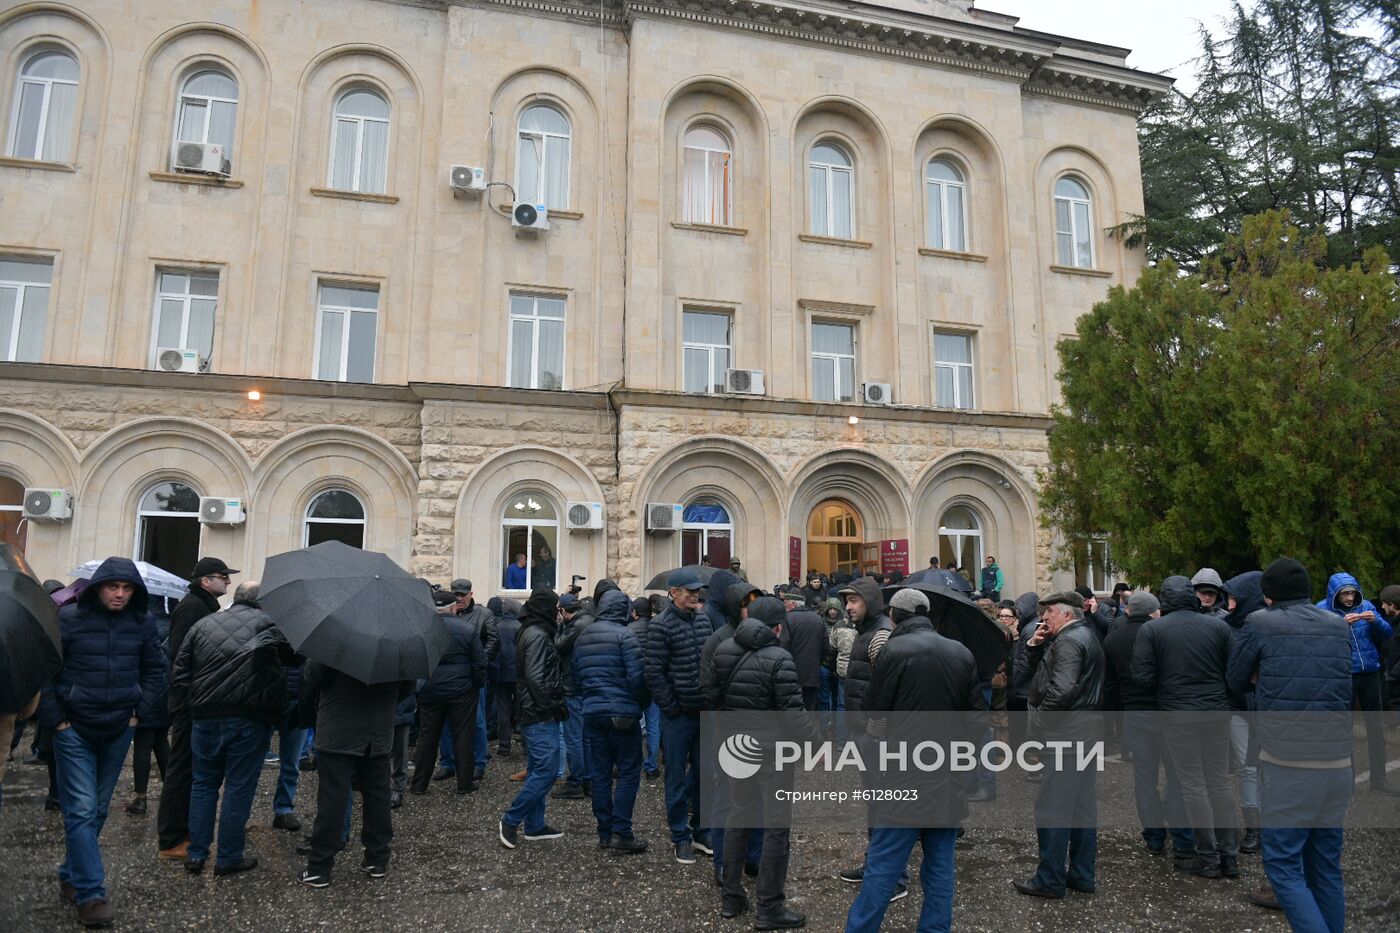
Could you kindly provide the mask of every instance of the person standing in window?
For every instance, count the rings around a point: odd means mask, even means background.
[[[541,544],[537,549],[537,556],[533,579],[534,585],[543,585],[553,589],[555,585],[557,569],[557,562],[550,548],[546,545]]]
[[[527,588],[527,558],[525,553],[516,553],[513,563],[506,567],[504,587],[508,590],[523,590]]]

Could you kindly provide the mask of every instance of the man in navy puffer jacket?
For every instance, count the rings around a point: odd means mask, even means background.
[[[597,605],[596,618],[577,638],[572,655],[573,676],[581,694],[584,736],[590,752],[592,805],[597,824],[600,848],[607,848],[616,854],[636,854],[646,851],[646,844],[633,835],[632,815],[640,780],[642,749],[639,719],[648,700],[640,642],[628,628],[631,600],[618,589],[604,591]],[[618,774],[614,788],[614,767]]]
[[[78,601],[60,611],[60,624],[64,661],[62,669],[44,689],[39,710],[40,725],[52,731],[60,801],[64,819],[67,857],[58,871],[64,898],[77,906],[80,920],[87,926],[106,925],[113,920],[98,841],[135,726],[158,715],[153,704],[164,691],[167,675],[157,627],[146,617],[147,591],[134,563],[124,558],[110,557],[100,565]]]

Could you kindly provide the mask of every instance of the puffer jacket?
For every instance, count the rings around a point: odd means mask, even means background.
[[[441,703],[466,698],[484,686],[487,667],[486,651],[481,635],[478,619],[473,611],[462,615],[442,615],[441,622],[449,633],[447,646],[437,666],[418,692],[419,701],[425,703]]]
[[[804,709],[796,668],[790,653],[782,647],[772,626],[781,623],[785,610],[781,602],[771,597],[762,597],[750,605],[750,616],[739,625],[733,637],[716,648],[713,679],[704,684],[707,708],[719,710],[746,711],[784,711],[799,712]]]
[[[547,587],[541,586],[534,590],[525,605],[525,617],[517,642],[517,658],[515,692],[515,706],[519,725],[523,727],[543,722],[563,721],[567,716],[562,669],[555,643],[558,596]]]
[[[700,662],[700,680],[702,684],[713,675],[713,658],[718,646],[733,636],[742,620],[742,600],[750,593],[762,593],[757,588],[741,581],[726,571],[719,571],[710,579],[713,588],[722,575],[735,581],[723,590],[711,590],[719,596],[707,601],[704,607],[713,629],[702,648]]]
[[[157,627],[146,617],[147,592],[135,564],[126,558],[110,557],[100,565],[77,601],[60,609],[59,620],[64,665],[43,689],[38,715],[40,725],[51,730],[65,721],[88,742],[99,745],[124,731],[133,715],[140,721],[155,721],[158,714],[154,706],[165,687],[167,672]],[[102,584],[116,581],[130,582],[135,590],[125,609],[115,614],[107,610],[97,597]]]
[[[1254,612],[1265,607],[1262,585],[1263,571],[1255,570],[1236,575],[1224,583],[1229,599],[1234,599],[1234,609],[1228,609],[1223,617],[1230,627],[1232,648],[1247,617]],[[1242,711],[1252,709],[1253,694],[1236,692],[1227,682],[1227,696],[1232,710]]]
[[[516,681],[517,645],[521,624],[519,617],[521,610],[520,604],[515,599],[502,599],[502,614],[497,623],[498,634],[500,642],[500,653],[495,665],[495,678],[498,683],[513,685]]]
[[[682,611],[672,603],[647,627],[647,641],[644,647],[644,664],[647,689],[663,714],[674,717],[685,714],[695,715],[704,707],[700,684],[700,661],[704,643],[712,633],[709,618],[702,612]]]
[[[1352,670],[1354,674],[1378,672],[1382,667],[1381,647],[1387,643],[1393,634],[1392,628],[1375,605],[1365,598],[1357,579],[1350,573],[1340,572],[1332,575],[1329,579],[1326,599],[1316,603],[1318,607],[1344,618],[1346,614],[1370,612],[1375,616],[1372,620],[1361,620],[1349,625],[1352,660]],[[1357,603],[1349,609],[1342,607],[1338,600],[1339,595],[1345,589],[1354,589],[1358,597]]]
[[[564,674],[565,693],[569,696],[577,696],[582,692],[577,680],[572,660],[577,640],[596,620],[597,607],[603,594],[619,589],[612,580],[604,578],[595,585],[594,597],[591,603],[585,603],[569,621],[560,621],[555,639],[555,645],[559,655]]]
[[[1029,639],[1039,624],[1039,597],[1034,591],[1024,593],[1016,598],[1015,605],[1018,621],[1018,636],[1012,646],[1008,673],[1013,676],[1008,677],[1008,686],[1011,696],[1022,698],[1026,696],[1027,684],[1017,682],[1015,672],[1025,664],[1022,659]]]
[[[739,604],[734,603],[731,611],[729,592],[732,587],[744,583],[737,576],[727,570],[717,570],[713,574],[707,584],[708,597],[700,608],[709,618],[712,632],[729,623],[737,625]]]
[[[169,675],[163,680],[164,686],[152,705],[154,712],[152,719],[142,721],[140,728],[166,729],[171,725],[169,691]],[[162,611],[156,610],[148,613],[148,620],[156,627],[167,671],[173,671],[173,660],[170,656],[169,631],[169,616]],[[162,600],[151,600],[152,604],[159,605]]]
[[[856,625],[857,635],[852,647],[846,673],[846,709],[852,711],[863,710],[863,698],[873,672],[873,666],[888,637],[894,626],[889,617],[884,614],[884,601],[878,585],[873,578],[863,576],[852,581],[849,588],[854,590],[866,603],[865,617]]]
[[[1341,618],[1317,607],[1305,599],[1287,599],[1252,613],[1238,633],[1230,658],[1227,676],[1231,689],[1241,694],[1252,693],[1257,714],[1253,725],[1262,758],[1279,764],[1326,763],[1333,767],[1344,767],[1350,764],[1351,747],[1352,655],[1349,627]],[[1288,713],[1305,713],[1292,718]]]
[[[1139,633],[1134,646],[1130,671],[1133,679],[1143,689],[1155,691],[1158,708],[1165,711],[1203,711],[1228,709],[1225,681],[1232,641],[1230,628],[1222,617],[1201,613],[1192,582],[1183,576],[1170,576],[1164,580],[1159,598],[1163,615],[1147,622]]]
[[[192,719],[235,717],[273,724],[283,721],[288,703],[284,665],[291,662],[295,656],[284,636],[277,630],[271,618],[256,605],[236,603],[228,609],[206,617],[195,624],[183,640],[171,684],[171,694],[177,703],[187,708]]]
[[[584,715],[638,718],[649,703],[645,685],[641,646],[627,626],[630,609],[630,599],[619,590],[614,589],[603,594],[598,604],[597,618],[579,637],[574,647],[572,665],[582,698]]]

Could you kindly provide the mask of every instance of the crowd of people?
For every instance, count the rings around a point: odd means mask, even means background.
[[[1270,888],[1255,895],[1262,905],[1281,908],[1295,930],[1342,932],[1341,828],[1353,784],[1350,733],[1252,730],[1248,711],[1364,711],[1372,792],[1390,794],[1382,713],[1400,676],[1393,624],[1400,613],[1400,586],[1385,587],[1375,607],[1348,573],[1332,575],[1325,599],[1314,605],[1307,570],[1291,558],[1226,581],[1210,568],[1135,590],[1123,585],[1102,602],[1086,589],[1000,600],[1004,579],[990,557],[974,600],[1005,634],[1005,662],[982,672],[967,647],[940,633],[939,598],[894,579],[855,574],[790,581],[766,593],[732,570],[674,571],[665,595],[629,597],[611,580],[600,580],[590,595],[537,585],[523,602],[498,596],[479,604],[471,580],[455,579],[440,600],[448,646],[429,678],[371,685],[297,654],[259,603],[259,585],[212,556],[195,564],[188,593],[166,615],[129,559],[103,561],[77,600],[60,611],[64,667],[29,708],[0,719],[0,739],[32,715],[38,755],[50,768],[49,808],[62,810],[66,847],[59,888],[85,926],[104,926],[114,920],[98,840],[130,749],[135,780],[126,811],[145,814],[152,755],[161,774],[157,854],[196,874],[235,875],[258,867],[245,848],[245,831],[265,759],[278,760],[273,827],[301,832],[295,805],[301,773],[317,773],[315,818],[298,852],[308,858],[298,881],[314,889],[330,886],[337,856],[349,846],[353,793],[361,799],[361,871],[376,879],[389,872],[394,809],[440,784],[459,795],[475,794],[493,744],[503,757],[518,738],[525,758],[518,791],[500,813],[495,836],[506,849],[563,836],[548,818],[552,800],[589,799],[601,853],[622,858],[648,850],[632,816],[641,780],[663,780],[669,851],[682,866],[710,859],[722,918],[738,918],[750,909],[744,876],[753,876],[755,929],[800,928],[806,919],[786,902],[789,830],[701,819],[700,714],[706,711],[863,712],[860,742],[880,733],[886,713],[1007,710],[1014,742],[1029,713],[1107,712],[1132,772],[1144,847],[1185,872],[1210,879],[1238,877],[1240,856],[1261,852]],[[996,775],[981,770],[963,784],[953,805],[923,828],[871,828],[862,864],[839,871],[840,880],[860,886],[847,918],[847,931],[877,931],[890,903],[906,895],[913,846],[922,847],[920,930],[949,930],[952,923],[955,843],[968,805],[996,799]],[[1023,895],[1053,899],[1096,890],[1095,771],[1045,769],[1035,792],[1039,870],[1014,886]],[[1177,728],[1153,713],[1219,713],[1207,727]],[[1048,815],[1066,809],[1091,815],[1068,829]]]

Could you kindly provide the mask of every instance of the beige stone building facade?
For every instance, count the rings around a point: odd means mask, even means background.
[[[947,0],[744,0],[238,0],[193,6],[171,0],[0,1],[0,87],[5,147],[0,172],[0,531],[52,577],[95,555],[128,554],[180,570],[204,552],[255,570],[267,555],[332,536],[384,551],[433,580],[471,576],[480,593],[610,574],[632,589],[684,559],[740,557],[752,580],[769,586],[797,571],[998,560],[1013,591],[1050,583],[1055,534],[1040,525],[1035,472],[1045,461],[1057,342],[1109,287],[1134,281],[1144,258],[1103,231],[1142,206],[1135,116],[1167,80],[1126,68],[1124,50],[1018,29],[1013,19]],[[25,518],[25,488],[71,493],[71,518]],[[202,523],[200,498],[241,500],[243,523]],[[516,202],[542,206],[548,230],[517,226]],[[479,167],[478,181],[451,187],[452,166]],[[1105,570],[1090,558],[1077,573],[1102,589]]]

